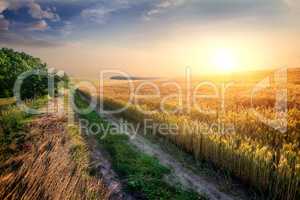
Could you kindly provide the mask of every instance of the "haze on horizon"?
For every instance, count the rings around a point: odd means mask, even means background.
[[[27,52],[41,58],[51,66],[64,70],[71,75],[98,78],[101,69],[116,69],[128,72],[133,75],[152,76],[177,76],[183,74],[186,66],[190,66],[195,74],[205,73],[242,71],[267,69],[279,67],[300,67],[300,37],[300,1],[296,0],[182,0],[72,0],[0,0],[0,41],[1,47],[7,47]]]

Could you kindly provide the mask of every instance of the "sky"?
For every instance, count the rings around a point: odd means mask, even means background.
[[[194,74],[257,70],[284,67],[300,67],[300,0],[295,0],[0,0],[0,47],[7,47],[26,52],[38,57],[47,62],[49,66],[64,70],[71,75],[76,76],[97,78],[102,70],[120,70],[133,75],[150,76],[178,76],[184,73],[188,65]]]

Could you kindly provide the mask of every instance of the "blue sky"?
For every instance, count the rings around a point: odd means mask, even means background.
[[[153,49],[153,45],[159,43],[158,47],[170,38],[179,39],[184,46],[187,42],[183,42],[182,33],[187,35],[197,33],[198,37],[208,37],[213,32],[217,39],[229,33],[246,32],[261,36],[269,33],[282,33],[294,35],[299,33],[300,25],[299,19],[300,15],[300,4],[298,0],[0,0],[0,44],[36,53],[37,49],[45,48],[41,54],[41,56],[54,64],[62,64],[62,61],[56,62],[47,57],[47,48],[68,48],[73,45],[81,44],[83,48],[92,50],[95,43],[107,47],[107,51],[116,48],[123,48],[139,50]]]
[[[83,35],[91,37],[97,35],[98,39],[103,34],[104,39],[108,35],[116,33],[120,34],[128,34],[129,29],[134,29],[140,27],[147,26],[148,28],[155,27],[159,33],[161,29],[166,29],[170,26],[186,22],[198,24],[216,23],[222,21],[235,20],[237,24],[243,21],[252,20],[253,26],[276,26],[276,22],[283,26],[289,22],[286,15],[289,11],[289,5],[295,6],[292,0],[242,0],[240,1],[234,0],[131,0],[3,0],[0,4],[1,19],[0,28],[2,35],[6,35],[4,41],[9,37],[13,38],[18,36],[27,38],[30,46],[30,40],[45,41],[40,45],[46,45],[52,42],[54,46],[57,41],[74,38],[76,39]],[[34,45],[37,41],[32,41]]]

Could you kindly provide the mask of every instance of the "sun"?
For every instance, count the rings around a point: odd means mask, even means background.
[[[237,58],[234,53],[231,49],[224,48],[215,49],[211,56],[211,60],[215,70],[218,70],[218,72],[225,73],[229,73],[235,70],[237,66]]]

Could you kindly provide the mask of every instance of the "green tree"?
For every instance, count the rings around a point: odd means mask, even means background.
[[[47,65],[41,61],[41,59],[33,57],[25,53],[21,52],[17,52],[11,49],[6,48],[2,48],[0,51],[0,98],[4,98],[13,96],[13,88],[18,76],[24,72],[32,70],[38,70],[42,71],[47,72]],[[43,95],[47,93],[48,83],[48,79],[47,75],[32,75],[24,80],[21,90],[21,98],[32,98],[38,96]],[[55,76],[55,86],[57,86],[57,82],[62,80],[67,81],[67,76],[61,77]]]

